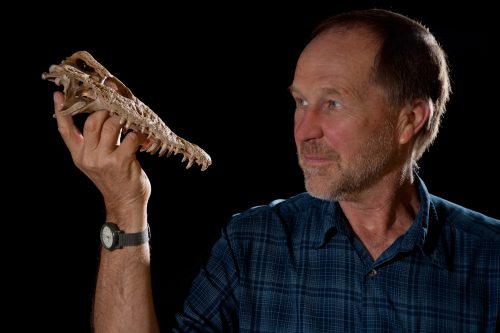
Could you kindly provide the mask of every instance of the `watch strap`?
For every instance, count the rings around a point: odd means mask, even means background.
[[[148,224],[146,229],[140,232],[134,233],[125,233],[121,230],[118,236],[118,242],[117,247],[120,248],[128,246],[136,246],[144,244],[148,242],[150,238],[150,231],[149,224]]]

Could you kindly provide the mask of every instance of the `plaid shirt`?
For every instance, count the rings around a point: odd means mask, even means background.
[[[429,194],[422,180],[417,176],[421,202],[418,214],[411,228],[396,240],[377,260],[373,261],[367,251],[352,231],[338,204],[313,198],[305,193],[265,206],[256,207],[234,216],[213,248],[210,258],[193,283],[182,313],[177,315],[173,332],[378,332],[500,332],[500,222]]]

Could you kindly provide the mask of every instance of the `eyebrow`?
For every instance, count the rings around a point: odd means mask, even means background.
[[[340,95],[341,93],[336,89],[332,87],[324,87],[319,89],[323,92],[321,93],[331,94],[335,94]],[[291,84],[288,88],[288,89],[290,92],[291,93],[296,93],[301,94],[301,93],[297,88],[292,85]]]

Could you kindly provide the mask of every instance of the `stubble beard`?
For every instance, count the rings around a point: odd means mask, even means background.
[[[301,144],[299,151],[299,163],[304,175],[305,187],[308,193],[312,196],[323,200],[338,201],[346,200],[350,201],[355,200],[361,192],[367,189],[377,181],[388,168],[396,153],[394,147],[391,136],[393,132],[389,128],[388,124],[381,135],[370,139],[364,144],[362,149],[354,154],[350,159],[342,159],[341,156],[323,143],[317,142],[305,142]],[[327,165],[319,167],[313,167],[304,165],[300,155],[309,153],[320,154],[329,158],[331,162]]]

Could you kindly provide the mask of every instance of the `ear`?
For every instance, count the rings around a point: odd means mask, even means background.
[[[432,110],[432,106],[430,102],[422,99],[417,99],[411,104],[406,106],[401,112],[399,116],[398,124],[399,132],[399,143],[404,144],[408,143],[427,123],[430,117]]]

